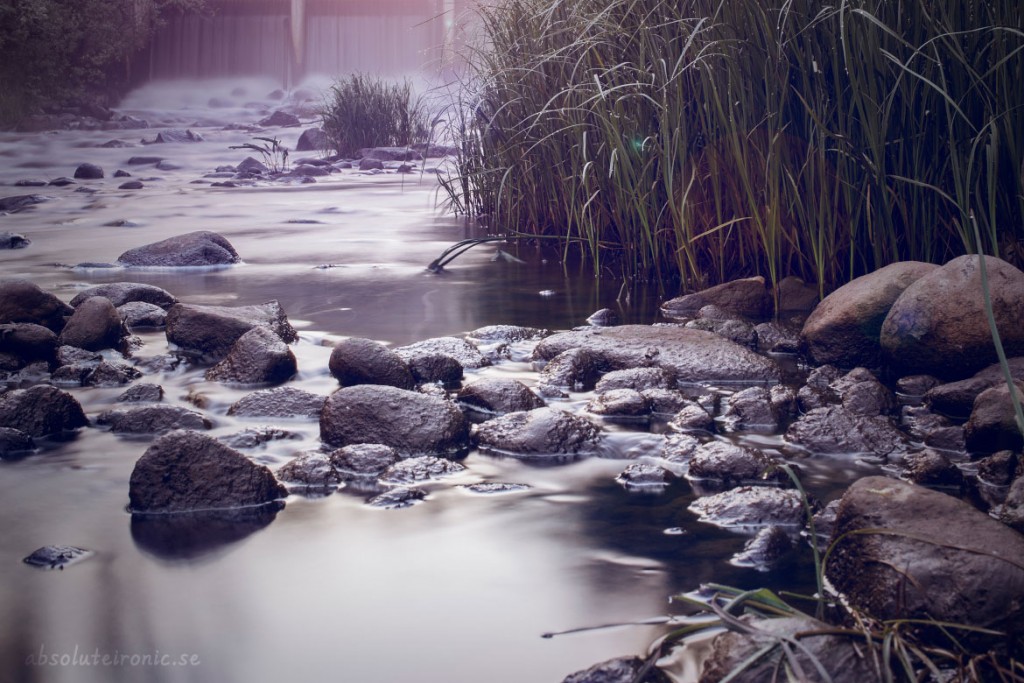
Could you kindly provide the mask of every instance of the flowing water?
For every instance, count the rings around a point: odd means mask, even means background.
[[[0,461],[0,681],[209,681],[329,680],[389,683],[400,680],[511,683],[553,681],[614,656],[641,653],[665,628],[654,623],[677,610],[667,599],[707,582],[811,590],[811,567],[801,551],[769,574],[728,564],[747,538],[697,521],[686,508],[695,493],[680,479],[660,494],[629,493],[613,480],[631,459],[652,451],[660,437],[643,427],[609,427],[609,456],[544,468],[471,451],[463,474],[428,484],[426,502],[400,511],[368,508],[364,495],[347,491],[316,499],[292,495],[278,514],[197,537],[154,536],[125,512],[131,468],[150,442],[88,427],[66,441],[40,441],[41,451],[18,461]],[[450,243],[480,233],[445,212],[435,175],[341,172],[314,184],[261,183],[254,187],[216,188],[201,177],[221,165],[241,162],[253,133],[229,123],[251,124],[278,104],[266,97],[280,81],[236,78],[149,84],[129,97],[120,109],[162,127],[192,128],[206,141],[140,146],[157,131],[0,133],[0,196],[37,193],[49,199],[32,210],[0,217],[0,230],[22,233],[33,241],[27,249],[0,252],[2,278],[27,278],[67,301],[85,287],[130,279],[163,287],[185,302],[222,305],[258,304],[276,298],[300,333],[296,387],[326,395],[337,386],[326,368],[332,342],[347,336],[369,337],[395,346],[497,323],[568,330],[602,307],[616,307],[625,322],[654,322],[658,295],[634,290],[631,306],[616,305],[620,282],[598,280],[524,247],[517,260],[500,259],[493,245],[471,250],[438,275],[424,269]],[[72,268],[75,263],[110,263],[129,248],[202,228],[225,235],[245,262],[227,269],[175,271]],[[141,380],[163,385],[166,403],[201,409],[216,422],[211,435],[226,436],[259,424],[227,416],[227,407],[245,393],[203,380],[204,368],[192,366],[150,373]],[[245,452],[273,469],[319,443],[316,422],[274,422],[294,435]],[[20,560],[47,543],[77,545],[96,554],[62,572],[33,569]],[[108,177],[63,187],[15,188],[17,180],[69,176],[80,162],[97,163]],[[842,481],[871,469],[853,462],[842,473],[831,462],[819,473],[806,464],[810,487],[828,500]],[[531,384],[538,378],[521,346],[516,360],[469,372],[466,379],[510,375]],[[121,389],[72,389],[91,417],[114,406]],[[530,488],[500,495],[471,494],[462,484],[511,481]],[[139,361],[168,353],[163,333],[143,333]],[[159,155],[181,167],[174,171],[126,164],[135,155]],[[119,191],[118,167],[144,180],[144,190]],[[301,128],[266,130],[293,148]],[[178,665],[146,666],[141,657],[160,654]],[[562,407],[578,411],[589,396],[575,393]],[[98,148],[113,137],[135,144],[128,148]],[[759,445],[774,449],[776,439],[763,437]]]

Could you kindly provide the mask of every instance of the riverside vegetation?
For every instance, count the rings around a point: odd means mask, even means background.
[[[461,148],[457,169],[445,182],[453,209],[472,215],[487,215],[504,234],[556,238],[565,252],[588,256],[595,273],[682,283],[684,289],[758,273],[775,282],[790,274],[815,282],[824,293],[853,278],[899,260],[942,261],[975,249],[970,220],[979,222],[983,250],[1020,265],[1024,256],[1024,195],[1022,177],[1024,114],[1024,8],[1013,0],[969,0],[957,3],[846,1],[830,6],[808,1],[502,0],[480,10],[483,41],[468,53],[464,90],[471,100],[453,127]]]

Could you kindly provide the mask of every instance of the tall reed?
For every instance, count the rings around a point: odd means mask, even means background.
[[[968,216],[975,215],[983,227],[985,251],[1024,262],[1024,9],[1018,0],[843,0],[835,5],[798,0],[499,0],[479,10],[483,41],[469,51],[465,91],[474,106],[461,108],[455,132],[462,151],[455,174],[445,182],[454,208],[472,214],[491,214],[491,224],[508,233],[559,237],[565,251],[588,255],[596,272],[696,286],[756,273],[775,281],[791,273],[819,283],[824,290],[899,259],[939,261],[975,249]]]

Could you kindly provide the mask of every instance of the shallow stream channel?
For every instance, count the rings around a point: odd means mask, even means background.
[[[351,485],[327,496],[290,495],[277,514],[251,525],[148,535],[126,510],[132,467],[156,437],[116,435],[94,421],[129,387],[68,387],[94,423],[61,440],[40,438],[29,456],[0,462],[0,680],[41,682],[338,680],[355,682],[552,683],[613,656],[642,655],[686,607],[669,601],[706,583],[811,593],[815,584],[809,548],[802,540],[768,568],[735,561],[754,531],[720,528],[687,509],[699,494],[683,475],[686,467],[661,460],[670,420],[608,421],[586,409],[594,391],[570,391],[547,404],[588,418],[603,431],[601,449],[584,457],[526,460],[471,448],[460,460],[464,471],[415,483],[427,495],[415,505],[389,510],[367,505],[373,494]],[[425,269],[448,245],[479,234],[475,227],[446,213],[435,170],[443,158],[413,163],[413,172],[341,170],[326,176],[216,187],[206,175],[253,154],[235,147],[266,135],[293,149],[302,130],[314,126],[313,103],[290,103],[303,121],[301,127],[251,127],[287,102],[270,99],[273,83],[237,82],[153,84],[129,97],[117,111],[149,122],[149,129],[0,133],[0,197],[34,194],[47,200],[30,209],[0,216],[0,232],[19,233],[32,241],[26,248],[0,251],[2,279],[25,278],[68,302],[86,287],[128,281],[157,285],[186,303],[235,307],[277,300],[300,337],[292,346],[299,372],[287,385],[327,397],[339,385],[327,367],[334,343],[349,337],[366,337],[396,348],[439,336],[465,337],[485,325],[515,325],[561,332],[585,325],[592,312],[610,307],[624,324],[659,322],[657,293],[634,290],[630,305],[615,303],[622,282],[597,280],[585,268],[574,272],[526,247],[481,245],[436,274]],[[238,447],[247,457],[276,471],[295,456],[322,447],[316,419],[249,420],[228,414],[229,407],[252,390],[205,380],[206,365],[161,361],[171,353],[164,331],[140,329],[130,361],[144,372],[135,382],[161,385],[164,403],[198,411],[212,421],[211,437],[225,438],[269,426],[279,438]],[[197,230],[214,231],[231,241],[244,263],[212,269],[107,268],[124,250]],[[694,434],[701,441],[721,440],[750,445],[799,465],[804,486],[822,504],[838,497],[849,482],[879,470],[877,464],[855,457],[793,457],[776,434],[719,430]],[[489,378],[514,378],[534,389],[540,374],[528,339],[499,350],[482,344],[491,365],[466,369],[462,385]],[[72,545],[92,551],[89,557],[62,570],[35,569],[21,560],[44,545]],[[672,475],[660,486],[628,486],[616,478],[635,462],[663,464]],[[62,186],[16,187],[17,181],[70,177],[84,161],[103,167],[106,177]],[[711,404],[744,387],[705,385],[686,389]],[[168,129],[189,129],[203,140],[142,145]],[[803,372],[794,356],[777,356],[787,378],[796,381]],[[131,156],[160,156],[166,163],[129,165]],[[677,681],[692,680],[692,666],[676,664]],[[145,666],[142,656],[158,654],[171,664]],[[136,178],[142,189],[118,189]]]

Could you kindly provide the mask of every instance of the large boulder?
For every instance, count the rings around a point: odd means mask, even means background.
[[[858,365],[875,366],[879,363],[881,348],[879,340],[882,325],[893,304],[908,287],[925,275],[937,269],[936,265],[919,262],[898,262],[858,278],[837,289],[819,303],[806,321],[801,333],[801,346],[816,364],[834,364],[844,367],[853,367]]]
[[[1009,385],[1004,383],[988,388],[976,397],[970,417],[964,428],[964,433],[967,449],[972,452],[989,453],[1005,450],[1019,451],[1024,446],[1024,425],[1017,425],[1015,408],[1011,398]],[[1015,384],[1015,392],[1018,403],[1024,404],[1024,381],[1017,380]]]
[[[105,297],[111,301],[115,307],[119,307],[130,302],[142,302],[158,306],[164,310],[178,302],[176,298],[164,289],[153,285],[131,282],[118,282],[99,285],[82,290],[70,302],[71,306],[76,307],[88,299],[97,296]]]
[[[238,264],[242,260],[228,240],[216,233],[209,231],[196,231],[128,250],[118,257],[118,263],[126,266],[143,267],[190,267]]]
[[[167,340],[177,345],[183,354],[214,362],[222,360],[241,336],[255,327],[264,327],[272,331],[286,343],[296,342],[298,335],[289,323],[278,301],[271,301],[263,304],[235,307],[177,304],[169,309],[166,321]]]
[[[415,388],[415,381],[408,364],[398,355],[381,344],[370,339],[358,338],[349,338],[338,343],[332,351],[329,361],[330,372],[342,386],[352,386],[362,384],[386,385],[408,390]]]
[[[38,385],[22,390],[11,391],[0,396],[0,427],[14,428],[35,438],[77,429],[87,425],[88,421],[80,404],[71,394],[48,385]]]
[[[239,338],[222,361],[207,371],[206,379],[229,384],[245,385],[264,384],[274,384],[286,381],[297,373],[297,361],[293,352],[276,333],[264,327],[254,327]]]
[[[534,410],[510,413],[485,422],[474,429],[474,440],[479,446],[504,454],[525,458],[575,455],[596,451],[600,437],[600,430],[587,419],[558,409],[545,407]]]
[[[254,463],[240,453],[207,436],[189,431],[176,431],[162,437],[153,443],[136,463],[130,478],[129,505],[132,513],[167,513],[247,507],[268,504],[285,497],[288,493],[267,467]]]
[[[100,166],[90,163],[81,163],[76,169],[74,173],[74,178],[79,179],[100,179],[104,178],[104,171]]]
[[[763,277],[757,276],[724,283],[701,291],[672,299],[662,304],[661,311],[667,318],[680,319],[697,317],[701,308],[711,305],[728,313],[750,319],[760,319],[770,312],[771,299]]]
[[[340,389],[328,397],[320,416],[320,430],[322,442],[337,447],[363,443],[384,444],[405,455],[441,454],[463,450],[468,444],[469,425],[462,413],[453,403],[440,398],[384,385],[359,385]]]
[[[48,328],[32,323],[8,323],[0,325],[0,353],[10,354],[19,359],[21,365],[36,361],[43,361],[51,365],[55,362],[58,343],[56,334]]]
[[[320,128],[312,128],[304,130],[298,139],[295,150],[300,152],[309,151],[322,151],[330,149],[330,143],[324,131]]]
[[[40,289],[37,285],[26,280],[5,280],[0,283],[0,323],[33,323],[44,326],[58,334],[64,326],[66,318],[73,314],[74,309],[53,295]]]
[[[108,298],[97,296],[86,300],[77,307],[60,334],[60,343],[92,351],[107,349],[122,349],[128,332],[118,311]]]
[[[1019,561],[1024,555],[1024,537],[958,498],[901,481],[877,476],[860,479],[846,491],[839,506],[833,536],[834,546],[824,571],[833,586],[844,595],[850,605],[878,619],[929,619],[1017,633],[1024,627],[1024,568]]]
[[[888,362],[901,374],[926,373],[949,379],[964,378],[995,362],[997,357],[985,311],[979,257],[969,255],[957,258],[925,275],[906,288],[891,308],[881,328],[881,344]],[[997,258],[985,256],[985,261],[993,314],[1007,355],[1024,355],[1024,272]]]
[[[639,367],[659,367],[671,372],[679,382],[702,382],[725,381],[750,382],[778,381],[781,372],[775,362],[710,332],[673,325],[655,326],[625,325],[611,328],[591,328],[555,334],[539,342],[534,352],[536,359],[549,360],[570,348],[582,348],[597,358],[602,371],[607,371]]]
[[[1001,365],[996,363],[965,379],[938,385],[925,392],[925,400],[933,409],[943,414],[959,418],[966,418],[971,414],[976,397],[990,387],[1005,383],[1005,378]],[[1024,380],[1024,356],[1007,359],[1011,375],[1016,380]]]

